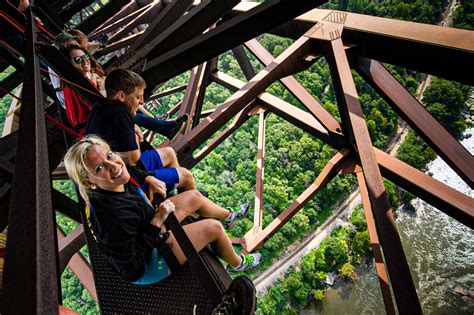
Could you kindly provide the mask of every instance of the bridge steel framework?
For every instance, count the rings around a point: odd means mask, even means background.
[[[354,174],[359,185],[383,297],[387,313],[422,313],[421,308],[383,182],[384,177],[472,229],[474,225],[474,200],[373,146],[363,114],[352,73],[357,72],[393,109],[470,187],[474,188],[474,157],[424,108],[422,104],[394,78],[382,63],[387,63],[474,86],[474,77],[465,69],[474,69],[474,32],[456,29],[329,10],[317,9],[324,1],[269,0],[262,3],[217,0],[111,1],[105,5],[98,1],[99,9],[91,15],[93,0],[57,1],[55,10],[47,1],[32,1],[32,13],[22,17],[8,3],[1,8],[0,17],[18,26],[25,25],[26,49],[21,53],[15,52],[2,40],[0,53],[2,69],[11,63],[17,70],[1,82],[1,97],[23,82],[19,127],[0,139],[0,176],[3,180],[0,189],[0,222],[2,229],[9,225],[3,281],[2,310],[5,314],[54,312],[61,300],[59,278],[67,264],[97,300],[90,266],[78,251],[86,244],[82,225],[68,235],[55,226],[54,209],[80,222],[77,203],[51,187],[50,174],[59,179],[61,172],[57,167],[68,143],[60,131],[44,114],[53,115],[55,104],[46,103],[43,92],[55,99],[40,69],[39,58],[49,65],[59,76],[74,83],[73,87],[91,104],[98,98],[90,83],[79,74],[58,51],[41,40],[33,15],[43,17],[46,29],[54,33],[75,15],[86,13],[90,16],[76,26],[94,38],[103,33],[110,37],[109,47],[95,53],[97,57],[110,56],[104,66],[106,70],[122,67],[139,72],[147,82],[146,97],[152,103],[167,95],[184,91],[183,101],[168,111],[170,115],[187,113],[189,118],[183,131],[174,141],[164,141],[160,146],[173,146],[183,167],[192,168],[252,117],[258,115],[256,190],[253,227],[241,238],[232,240],[247,252],[256,251],[338,174]],[[265,143],[266,117],[270,114],[277,115],[334,148],[335,154],[311,185],[269,224],[264,226],[263,215]],[[292,76],[308,68],[322,57],[328,62],[340,117],[340,123]],[[206,89],[213,82],[235,92],[230,98],[213,110],[203,112],[202,107]],[[275,59],[258,41],[257,35],[270,33],[295,39],[294,43]],[[218,56],[231,49],[248,82],[243,82],[218,70]],[[298,108],[266,92],[267,88],[278,80],[305,108]],[[168,80],[186,71],[192,71],[188,83],[163,91],[156,90]],[[265,67],[257,73],[244,50],[253,55]],[[133,29],[145,22],[148,28],[130,35]],[[24,62],[18,57],[24,53]]]

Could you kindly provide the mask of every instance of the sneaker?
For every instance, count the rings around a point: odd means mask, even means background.
[[[228,219],[226,219],[223,223],[224,227],[228,230],[232,229],[235,225],[236,224],[238,219],[245,215],[249,208],[249,204],[247,203],[243,203],[239,211],[232,211]]]
[[[157,115],[155,117],[156,119],[163,120],[167,120],[169,118],[169,114],[167,113],[163,113],[165,114]]]
[[[255,314],[256,298],[256,292],[255,287],[252,281],[246,277],[241,275],[237,277],[233,280],[223,296],[222,297],[220,302],[214,309],[211,314],[216,315],[232,314],[247,315]]]
[[[235,267],[231,267],[230,271],[234,272],[238,272],[248,270],[257,267],[258,265],[262,260],[262,254],[258,253],[255,253],[251,254],[240,255],[241,258],[242,256],[242,261],[241,261],[239,266],[234,268]]]
[[[188,114],[184,114],[176,119],[176,121],[177,125],[171,129],[169,135],[167,136],[170,141],[172,141],[176,139],[176,138],[181,132],[184,128],[189,117],[189,115]]]
[[[241,255],[242,259],[241,264],[237,267],[235,268],[231,267],[231,271],[236,272],[240,272],[254,268],[261,262],[262,256],[260,253],[251,253],[253,254],[249,254]]]

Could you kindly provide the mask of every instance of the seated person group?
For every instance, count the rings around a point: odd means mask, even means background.
[[[64,165],[69,176],[75,183],[86,204],[86,214],[92,234],[109,264],[122,279],[138,284],[148,284],[160,281],[170,275],[170,266],[184,263],[186,258],[171,232],[167,232],[163,224],[170,212],[174,212],[180,222],[190,215],[202,218],[182,227],[198,252],[209,244],[215,253],[228,264],[230,271],[243,271],[257,266],[261,260],[261,255],[257,253],[240,255],[235,252],[224,228],[231,229],[239,218],[247,212],[248,204],[244,203],[238,211],[231,211],[217,205],[198,191],[193,176],[189,170],[180,166],[175,151],[170,147],[140,151],[140,144],[143,140],[143,135],[134,118],[142,107],[146,83],[139,75],[129,70],[115,69],[104,79],[97,75],[91,75],[91,58],[86,49],[79,46],[76,38],[62,34],[61,50],[77,69],[97,86],[104,85],[106,97],[99,97],[96,103],[82,113],[79,120],[74,121],[84,136],[70,147],[64,158]],[[152,203],[154,193],[161,195],[165,200],[155,207]],[[181,122],[174,121],[167,128],[170,136]],[[163,243],[171,248],[172,256],[162,254]],[[64,90],[64,100],[77,100],[78,95],[71,98],[68,89]],[[136,167],[137,163],[142,164],[145,169]],[[95,67],[101,66],[94,60]]]

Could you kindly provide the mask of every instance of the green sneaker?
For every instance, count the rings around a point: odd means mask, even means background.
[[[227,230],[229,230],[233,228],[237,222],[237,220],[246,214],[249,208],[249,204],[247,203],[243,203],[239,211],[235,211],[231,212],[230,216],[228,219],[224,220],[223,225]]]
[[[235,272],[239,272],[247,270],[254,268],[261,262],[262,256],[260,253],[251,253],[253,254],[249,254],[241,255],[242,260],[239,266],[235,268],[231,267],[231,271]]]

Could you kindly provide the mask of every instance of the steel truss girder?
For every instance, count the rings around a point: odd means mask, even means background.
[[[474,230],[474,199],[460,192],[405,163],[397,159],[392,157],[379,149],[375,149],[375,154],[383,176],[405,190],[417,196],[433,206],[467,226]]]
[[[322,105],[292,76],[288,76],[280,80],[281,82],[295,98],[299,100],[328,131],[330,134],[336,134],[336,136],[341,136],[341,129],[340,125],[334,117],[326,111]],[[274,59],[272,55],[255,39],[253,39],[245,43],[245,45],[257,59],[265,65],[265,66],[271,63]]]
[[[330,67],[337,99],[338,106],[341,116],[343,130],[356,151],[361,163],[365,180],[367,187],[374,217],[376,223],[381,244],[383,249],[388,249],[383,251],[398,310],[402,313],[421,313],[421,306],[419,302],[413,280],[410,273],[408,263],[406,259],[388,198],[377,162],[368,130],[363,114],[343,44],[339,37],[328,42],[334,53],[326,56]],[[314,30],[319,30],[317,25]]]
[[[203,33],[207,28],[212,28],[214,23],[220,19],[224,14],[232,9],[240,0],[229,0],[225,1],[213,0],[204,0],[198,5],[188,11],[186,15],[182,17],[161,34],[159,35],[164,37],[156,41],[147,55],[147,59],[152,59],[157,57],[168,51],[173,49],[180,45],[189,41],[193,41],[196,36]]]
[[[122,7],[128,4],[132,0],[115,0],[107,3],[104,7],[100,9],[87,19],[76,27],[78,29],[87,34],[91,33],[95,29],[105,22],[114,15],[121,10]]]
[[[0,88],[1,86],[0,93],[0,97],[4,97],[7,93],[6,91],[11,91],[20,85],[23,81],[23,72],[16,70],[16,71],[12,73],[7,77],[0,82]]]
[[[258,96],[258,100],[267,107],[269,111],[281,117],[324,142],[331,145],[337,149],[341,149],[347,145],[347,141],[341,136],[331,138],[328,133],[314,116],[290,104],[271,94],[265,92]],[[245,83],[221,72],[210,75],[213,81],[224,86],[232,91],[243,90]]]
[[[67,248],[68,254],[62,254],[64,261],[67,260],[67,265],[89,292],[95,301],[98,301],[94,280],[91,268],[89,264],[82,254],[78,250],[84,246],[76,244],[86,244],[83,232],[83,226],[81,225],[69,235],[66,235],[58,225],[57,231],[60,255],[61,255],[61,248]],[[74,252],[75,249],[71,250],[74,247],[79,249]],[[71,242],[75,244],[67,244]],[[82,229],[82,236],[81,232]]]
[[[182,1],[174,1],[168,4],[148,27],[142,35],[138,37],[132,45],[128,49],[126,53],[118,58],[113,59],[105,68],[108,71],[115,67],[130,68],[144,58],[151,49],[159,39],[157,34],[161,34],[166,30],[182,16],[193,2],[190,0],[184,0]],[[156,86],[158,84],[152,84],[152,86]],[[143,46],[147,45],[147,47]]]
[[[243,73],[247,80],[249,80],[256,75],[256,73],[251,63],[244,50],[243,45],[239,45],[239,46],[232,48],[232,52],[240,67]],[[265,66],[267,65],[266,63]]]
[[[288,73],[304,67],[304,63],[303,56],[308,49],[309,42],[305,37],[297,41],[278,57],[275,62],[268,66],[225,102],[221,105],[209,116],[188,134],[184,140],[176,141],[174,147],[179,156],[191,154],[199,146],[247,105],[251,102],[272,83],[276,80],[287,75]]]
[[[115,42],[109,44],[106,48],[99,50],[98,51],[94,53],[94,57],[97,59],[103,56],[116,51],[120,49],[124,48],[134,43],[140,35],[141,36],[144,32],[145,31],[140,31],[142,32],[139,32],[123,38]]]
[[[263,203],[264,181],[264,171],[265,149],[266,114],[264,109],[260,108],[259,113],[259,127],[258,131],[257,152],[256,179],[255,197],[254,210],[254,218],[253,233],[257,233],[263,229]]]
[[[93,40],[97,38],[100,33],[110,33],[117,29],[125,26],[126,31],[124,33],[122,29],[116,32],[113,36],[109,38],[109,42],[113,43],[115,40],[123,38],[125,34],[129,32],[133,27],[130,29],[127,27],[133,24],[131,22],[138,21],[138,24],[134,22],[133,25],[138,25],[142,21],[150,20],[154,18],[151,13],[150,9],[157,6],[157,3],[153,4],[149,4],[138,9],[125,16],[120,19],[101,28],[92,35],[88,36],[89,40]],[[132,3],[136,4],[135,2]]]
[[[387,314],[396,314],[391,293],[389,280],[386,271],[378,236],[377,229],[372,212],[372,209],[368,190],[364,176],[359,165],[359,171],[356,172],[358,182],[363,206],[365,214],[367,227],[375,260],[375,265],[378,276],[383,299]]]
[[[418,196],[428,203],[449,215],[469,227],[474,228],[474,200],[471,198],[444,184],[403,162],[390,156],[379,149],[374,148],[376,157],[383,176],[410,193]],[[259,100],[269,107],[271,111],[335,148],[340,149],[348,145],[346,140],[342,139],[340,146],[336,146],[325,137],[318,136],[321,132],[317,127],[318,121],[308,113],[289,104],[267,93],[260,94]],[[214,81],[232,90],[236,90],[245,85],[245,83],[222,73],[219,73],[212,76]]]
[[[198,66],[193,69],[191,75],[189,82],[187,85],[186,91],[181,104],[178,116],[183,116],[186,112],[189,116],[188,121],[186,122],[184,130],[183,129],[184,134],[188,134],[190,130],[191,126],[194,127],[199,124],[201,111],[205,93],[206,88],[209,83],[210,65],[208,62],[206,62]]]
[[[444,127],[424,108],[422,104],[405,89],[382,64],[376,61],[360,57],[354,60],[353,65],[357,71],[392,107],[410,126],[413,129],[426,141],[435,152],[440,155],[453,170],[472,188],[474,188],[474,158],[465,147],[460,144],[454,137],[450,135]]]
[[[152,85],[164,81],[222,53],[262,33],[267,31],[288,20],[324,2],[319,0],[304,1],[276,0],[262,3],[254,9],[242,14],[219,25],[214,29],[196,37],[196,38],[181,45],[170,51],[163,54],[157,58],[148,61],[143,73],[144,79]]]
[[[132,16],[130,20],[125,22],[126,25],[116,33],[108,39],[112,42],[123,37],[128,33],[141,24],[148,23],[154,20],[162,9],[161,3],[157,2],[153,2],[140,10],[137,16]]]
[[[246,251],[251,252],[262,246],[264,242],[272,236],[303,207],[305,206],[308,201],[312,199],[317,192],[318,192],[339,173],[343,164],[349,155],[350,151],[349,149],[343,149],[331,158],[313,183],[291,204],[276,218],[264,229],[252,229],[247,232],[243,238],[242,242]]]
[[[144,47],[131,58],[123,65],[126,67],[137,62],[141,58],[153,59],[167,51],[171,50],[179,45],[188,41],[192,41],[194,37],[202,33],[208,28],[224,14],[232,8],[238,1],[236,0],[226,1],[207,0],[200,3],[200,4],[188,11],[189,12],[166,29],[159,33],[157,37],[149,41],[145,47]]]
[[[317,23],[338,20],[345,25],[342,37],[343,41],[360,47],[359,54],[364,57],[397,65],[424,73],[428,73],[448,79],[470,85],[474,85],[474,79],[469,72],[460,69],[474,69],[474,35],[472,31],[378,17],[346,12],[318,9],[314,9],[269,32],[282,36],[297,38],[302,35]],[[254,8],[257,4],[249,2],[242,2],[233,9],[233,14],[238,16]]]
[[[8,239],[6,249],[8,253],[5,259],[3,280],[2,313],[8,314],[29,313],[56,313],[60,298],[58,294],[57,256],[56,239],[52,207],[49,174],[47,165],[48,151],[45,120],[43,110],[43,96],[41,90],[41,84],[39,62],[35,54],[34,41],[36,29],[31,13],[28,19],[29,26],[26,38],[25,73],[24,90],[20,124],[18,134],[17,156],[22,156],[21,160],[16,158],[13,179]],[[23,184],[28,181],[28,185]]]
[[[120,9],[118,13],[115,14],[110,18],[103,23],[89,34],[89,39],[93,39],[106,27],[131,14],[137,10],[140,9],[140,5],[135,1],[130,1],[129,3],[125,5]]]
[[[249,118],[249,113],[252,108],[257,105],[252,102],[237,114],[233,122],[218,135],[208,144],[204,147],[194,156],[190,155],[186,156],[184,159],[180,159],[180,165],[190,169],[194,166],[211,152],[220,144],[226,139],[237,129],[245,123]]]

